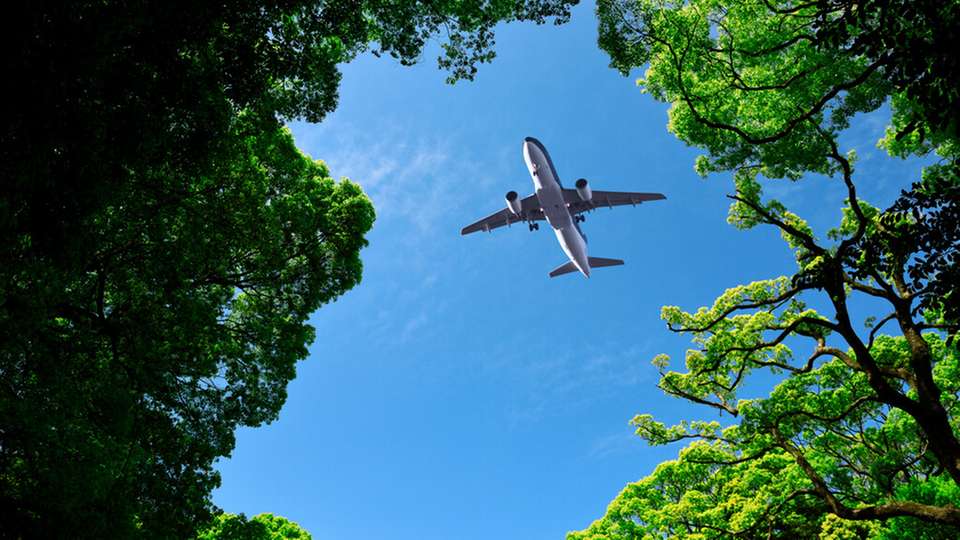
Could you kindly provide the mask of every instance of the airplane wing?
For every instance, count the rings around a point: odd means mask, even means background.
[[[545,218],[538,199],[535,194],[526,197],[521,200],[521,211],[520,215],[514,214],[507,207],[466,227],[461,230],[461,234],[464,235],[479,231],[487,231],[507,225],[523,221],[535,221],[544,220]]]
[[[592,197],[590,201],[583,201],[579,196],[575,189],[563,189],[564,198],[572,215],[574,215],[602,207],[610,207],[626,205],[636,205],[646,201],[662,200],[666,198],[663,194],[657,193],[627,192],[599,191],[592,191]]]

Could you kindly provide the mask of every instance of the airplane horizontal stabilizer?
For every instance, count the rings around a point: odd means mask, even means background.
[[[592,257],[588,257],[589,266],[593,268],[615,266],[624,264],[624,260],[606,258]]]
[[[606,258],[592,257],[588,257],[588,261],[590,268],[596,268],[622,265],[624,264],[624,260]],[[558,267],[549,273],[550,277],[554,277],[577,271],[579,270],[572,261],[564,264]]]
[[[576,267],[573,262],[567,262],[550,272],[549,274],[550,278],[577,271],[579,270]]]

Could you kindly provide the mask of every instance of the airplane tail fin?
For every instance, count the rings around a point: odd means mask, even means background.
[[[588,261],[590,268],[595,268],[621,265],[625,264],[623,260],[606,258],[592,257],[588,257]],[[549,273],[550,277],[555,277],[569,273],[579,271],[572,261],[564,264],[558,267]]]
[[[592,257],[588,257],[589,266],[592,268],[607,267],[612,266],[625,265],[623,260],[607,258]]]

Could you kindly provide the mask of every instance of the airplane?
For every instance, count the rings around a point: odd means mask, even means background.
[[[640,204],[645,201],[664,200],[665,196],[659,193],[592,191],[586,179],[580,178],[575,183],[575,189],[568,189],[563,187],[549,154],[541,142],[532,137],[525,137],[523,144],[523,157],[533,181],[536,192],[520,200],[516,191],[509,191],[505,196],[506,208],[463,228],[460,234],[465,235],[479,231],[486,231],[520,222],[527,222],[530,231],[539,230],[539,221],[546,220],[553,230],[562,248],[569,260],[549,273],[550,278],[577,271],[589,278],[591,268],[623,265],[623,260],[587,256],[587,239],[578,225],[585,220],[584,213],[598,208]]]

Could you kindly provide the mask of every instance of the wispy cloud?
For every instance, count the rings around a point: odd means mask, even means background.
[[[295,124],[293,128],[298,143],[305,151],[326,162],[334,175],[347,177],[359,183],[374,202],[378,215],[378,221],[398,219],[413,226],[419,235],[430,233],[443,218],[455,214],[466,202],[462,182],[490,182],[493,178],[484,172],[476,157],[470,154],[468,144],[458,144],[458,136],[452,133],[414,138],[407,136],[401,126],[394,126],[375,132],[339,125],[312,126],[308,128]]]
[[[422,311],[421,312],[409,319],[408,319],[399,335],[399,341],[404,342],[408,341],[415,335],[417,331],[423,327],[429,322],[429,318],[426,312]]]
[[[625,424],[623,428],[617,432],[600,437],[594,440],[587,452],[587,457],[594,459],[603,459],[607,457],[620,454],[634,450],[645,446],[645,443],[637,436],[636,436],[631,428]]]
[[[436,268],[436,261],[447,256],[469,203],[463,183],[491,185],[497,172],[480,166],[481,157],[457,133],[429,134],[412,137],[401,126],[388,123],[375,130],[345,124],[333,118],[320,125],[293,124],[291,128],[299,147],[315,158],[325,160],[334,176],[349,178],[359,184],[373,201],[377,214],[370,246],[364,253],[365,279],[388,279],[391,283],[379,289],[375,316],[363,321],[368,338],[385,347],[399,346],[429,338],[447,305],[444,300],[432,297],[431,290],[442,277]]]
[[[515,426],[538,420],[550,412],[559,413],[564,409],[582,407],[609,394],[650,382],[656,377],[656,370],[649,362],[651,346],[649,342],[619,347],[614,343],[606,342],[604,349],[611,352],[600,352],[586,348],[571,349],[551,354],[533,348],[526,357],[534,359],[526,363],[506,365],[494,362],[485,366],[488,373],[517,380],[517,388],[522,388],[524,393],[515,397],[513,406],[509,412],[509,422]]]

